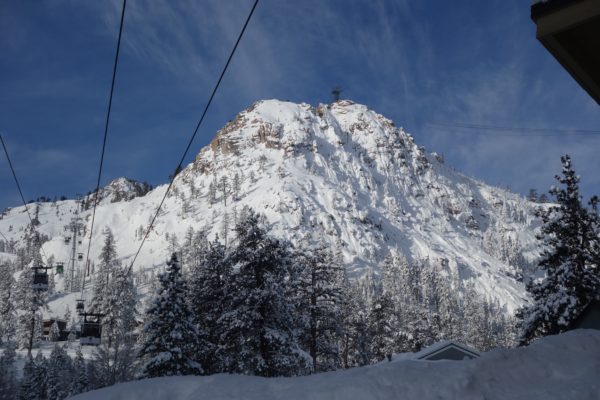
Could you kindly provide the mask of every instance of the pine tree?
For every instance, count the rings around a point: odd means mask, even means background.
[[[132,277],[128,274],[128,270],[119,266],[115,266],[107,289],[104,294],[104,298],[102,311],[104,315],[102,324],[103,340],[107,342],[109,348],[112,347],[113,342],[123,339],[132,332],[135,326],[136,304],[136,292]]]
[[[526,286],[533,299],[533,303],[519,310],[520,344],[527,344],[537,337],[560,333],[568,329],[573,320],[578,316],[584,307],[600,293],[600,272],[598,264],[598,233],[595,228],[594,217],[581,203],[581,197],[579,193],[579,178],[573,169],[570,157],[566,155],[561,158],[563,167],[561,176],[555,176],[563,188],[553,187],[550,192],[556,199],[556,205],[541,213],[543,223],[540,238],[543,242],[544,248],[539,266],[546,273],[544,279],[532,281]]]
[[[56,342],[57,341],[60,339],[60,331],[56,319],[52,324],[50,328],[49,337],[50,341]]]
[[[38,399],[36,391],[36,383],[34,378],[35,370],[35,365],[32,357],[28,356],[27,360],[23,368],[23,373],[20,384],[18,396],[18,400],[36,400]]]
[[[369,316],[369,328],[371,340],[371,348],[372,362],[383,361],[386,357],[391,361],[391,356],[394,350],[394,337],[398,329],[395,317],[394,306],[390,294],[384,292],[374,299]]]
[[[35,291],[32,289],[33,275],[33,270],[26,266],[17,280],[17,289],[15,295],[15,300],[17,308],[21,310],[17,320],[17,332],[16,337],[20,348],[27,348],[29,355],[34,345],[35,347],[41,338],[41,316],[40,311],[47,307],[47,292]]]
[[[369,329],[367,305],[366,299],[360,287],[357,283],[351,283],[345,279],[343,286],[344,295],[342,303],[342,329],[341,350],[342,366],[345,368],[368,365],[371,359],[371,341]]]
[[[202,242],[202,249],[197,250],[202,254],[198,262],[194,264],[190,272],[190,307],[198,334],[198,340],[196,352],[199,361],[207,374],[223,372],[223,362],[218,358],[217,349],[221,342],[220,338],[224,331],[218,321],[221,315],[225,312],[228,285],[232,272],[232,268],[225,256],[225,248],[217,239],[205,246]]]
[[[527,198],[528,200],[532,202],[537,203],[539,199],[537,192],[537,190],[533,188],[531,188],[528,193]]]
[[[108,289],[105,293],[102,324],[102,334],[103,338],[101,346],[97,348],[96,357],[97,367],[101,383],[106,386],[131,379],[133,375],[133,368],[134,354],[132,334],[135,328],[136,304],[136,293],[132,278],[128,271],[119,267],[115,267],[109,283]]]
[[[197,331],[191,320],[191,315],[185,297],[188,292],[186,284],[181,275],[179,262],[177,255],[173,252],[165,273],[159,276],[160,282],[159,292],[146,313],[145,339],[139,352],[139,356],[144,362],[142,377],[146,378],[179,375],[202,374],[202,369],[199,363],[195,361],[193,352],[197,336]]]
[[[241,180],[240,175],[237,171],[234,175],[232,182],[232,196],[234,201],[235,201],[239,200],[240,196],[241,186]]]
[[[88,382],[88,390],[93,390],[103,387],[100,380],[98,371],[96,367],[96,363],[91,360],[86,364],[86,374]]]
[[[299,276],[292,280],[299,297],[297,314],[304,316],[304,332],[302,340],[312,359],[312,372],[320,372],[334,370],[340,365],[338,342],[341,331],[342,282],[344,275],[342,267],[335,261],[334,255],[321,243],[316,249],[301,248],[295,258],[295,262],[300,266]]]
[[[409,266],[403,254],[394,250],[390,254],[384,261],[381,268],[381,291],[389,297],[393,306],[393,315],[390,317],[394,327],[391,332],[392,348],[393,352],[406,352],[412,349],[409,332],[407,330],[408,325],[402,323],[401,321],[410,320],[409,311],[414,305],[412,301],[411,290],[409,284]]]
[[[227,246],[228,242],[228,236],[230,228],[230,219],[229,215],[226,210],[223,215],[221,227],[221,236],[222,236],[224,240],[225,246]]]
[[[263,376],[288,376],[302,374],[309,369],[309,357],[299,347],[293,322],[293,305],[287,295],[291,264],[289,251],[287,245],[268,236],[265,228],[260,225],[258,215],[248,208],[235,228],[237,242],[230,257],[232,264],[238,266],[238,271],[232,275],[232,284],[228,297],[228,311],[221,317],[219,322],[224,327],[222,352],[227,363],[227,369],[231,372]]]
[[[39,350],[34,361],[35,364],[34,369],[35,393],[35,398],[39,399],[43,399],[47,397],[48,379],[48,361],[42,354]]]
[[[47,367],[47,400],[61,400],[66,398],[69,394],[72,371],[72,361],[63,348],[57,344],[53,349],[48,360]]]
[[[220,192],[221,190],[224,206],[227,206],[227,199],[229,192],[229,185],[227,177],[223,175],[220,179],[218,185]]]
[[[82,353],[80,348],[78,348],[75,359],[73,363],[73,367],[74,375],[70,389],[70,394],[73,395],[83,393],[89,390],[89,383],[86,364]]]
[[[16,282],[13,276],[12,269],[8,263],[0,264],[0,315],[2,316],[0,319],[0,344],[12,341],[16,333],[17,317],[15,294],[15,290]]]
[[[214,179],[211,181],[208,187],[208,200],[211,205],[215,203],[216,201],[217,185]]]
[[[194,237],[195,233],[194,228],[190,226],[186,231],[181,248],[181,256],[182,272],[185,276],[189,271],[193,263],[192,251],[194,243]]]
[[[16,345],[10,341],[5,343],[4,350],[0,356],[0,399],[12,400],[16,398],[18,385],[17,385],[15,361],[16,355]]]
[[[90,309],[94,311],[104,311],[106,298],[110,283],[110,279],[115,267],[117,260],[116,245],[114,237],[111,230],[107,228],[104,232],[104,242],[99,259],[100,263],[95,277],[94,288],[94,293],[91,302]]]

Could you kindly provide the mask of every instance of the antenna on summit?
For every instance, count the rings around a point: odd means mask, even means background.
[[[340,94],[342,93],[342,89],[338,86],[336,86],[332,89],[331,93],[333,97],[333,102],[338,102],[340,99]]]

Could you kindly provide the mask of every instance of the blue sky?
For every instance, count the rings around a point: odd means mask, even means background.
[[[586,196],[600,192],[599,157],[600,135],[582,135],[568,130],[600,130],[600,107],[585,93],[535,39],[535,27],[529,16],[530,0],[449,1],[261,0],[256,12],[187,160],[191,161],[199,149],[211,140],[216,130],[257,99],[272,98],[315,104],[329,101],[331,87],[339,84],[344,90],[342,96],[364,104],[394,120],[430,151],[442,152],[448,165],[489,183],[525,193],[532,187],[547,191],[560,167],[559,156],[565,152],[571,153]],[[119,0],[79,1],[71,0],[35,1],[0,0],[0,129],[7,143],[27,199],[84,193],[95,187],[121,4]],[[122,175],[156,184],[164,183],[177,163],[253,1],[249,0],[129,0],[102,184]],[[20,203],[3,155],[0,161],[0,209]],[[465,124],[526,129],[522,130],[471,130],[457,127]],[[532,127],[559,131],[531,131]]]

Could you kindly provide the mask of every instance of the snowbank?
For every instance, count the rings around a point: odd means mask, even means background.
[[[81,400],[140,399],[150,400],[169,399],[231,399],[262,400],[279,399],[292,400],[309,399],[313,400],[326,399],[360,400],[381,399],[504,399],[519,400],[552,399],[587,400],[598,399],[600,386],[600,331],[580,330],[539,340],[527,348],[491,351],[483,354],[481,358],[467,361],[416,361],[401,359],[366,367],[296,378],[263,378],[222,374],[206,377],[178,377],[151,379],[126,383],[83,394],[72,398]]]

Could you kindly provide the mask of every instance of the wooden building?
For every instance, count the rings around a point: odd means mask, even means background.
[[[43,320],[43,338],[46,340],[50,340],[50,333],[52,325],[56,322],[59,330],[59,340],[63,341],[67,339],[69,332],[67,332],[67,323],[64,319],[50,318]]]

